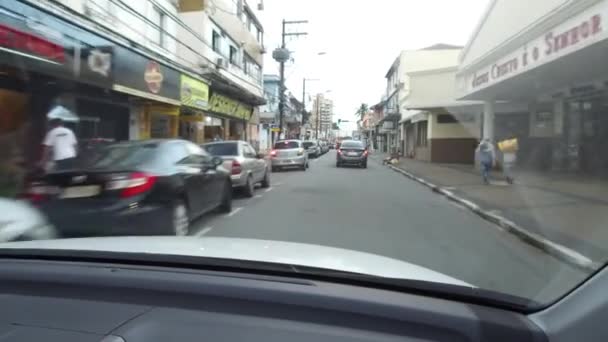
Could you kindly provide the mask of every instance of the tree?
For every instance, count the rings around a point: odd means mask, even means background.
[[[363,119],[363,118],[369,111],[369,107],[366,103],[362,103],[359,107],[355,113],[356,116],[360,118],[358,119]]]

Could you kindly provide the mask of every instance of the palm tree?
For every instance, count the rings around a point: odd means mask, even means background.
[[[363,118],[369,111],[369,107],[366,103],[362,103],[359,107],[355,113],[355,115],[359,117],[359,119],[363,119]]]

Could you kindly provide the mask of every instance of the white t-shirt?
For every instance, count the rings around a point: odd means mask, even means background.
[[[59,127],[54,128],[48,132],[44,140],[43,144],[51,148],[52,148],[53,160],[56,161],[76,157],[76,147],[77,141],[73,132],[69,129],[60,125]]]

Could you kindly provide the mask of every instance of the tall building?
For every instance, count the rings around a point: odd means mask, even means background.
[[[324,94],[317,94],[313,102],[313,106],[312,115],[310,120],[312,132],[310,136],[318,139],[328,137],[330,132],[331,132],[333,119],[333,101],[325,96]]]

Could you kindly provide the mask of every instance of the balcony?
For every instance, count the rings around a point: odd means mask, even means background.
[[[206,4],[207,0],[179,0],[177,1],[178,5],[178,12],[180,13],[191,12],[202,11],[206,8]]]

